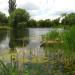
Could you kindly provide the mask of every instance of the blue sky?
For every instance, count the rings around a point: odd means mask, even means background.
[[[32,19],[33,18],[37,20],[42,19],[54,19],[58,17],[63,13],[66,13],[75,12],[75,0],[16,0],[17,2],[17,8],[21,8],[26,9],[30,14]],[[0,0],[0,11],[1,11],[7,14],[8,16],[8,0]]]

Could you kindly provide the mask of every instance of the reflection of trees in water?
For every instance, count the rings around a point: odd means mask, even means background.
[[[10,32],[10,40],[9,45],[11,54],[12,52],[16,52],[16,46],[21,47],[26,46],[28,42],[28,40],[26,39],[22,39],[28,37],[29,33],[28,35],[28,29],[25,29],[21,27],[20,28],[12,29]],[[15,57],[13,58],[12,54],[11,57],[11,62],[14,63],[15,61],[13,60],[17,59]]]
[[[16,46],[26,46],[28,43],[28,36],[29,34],[28,29],[21,29],[17,31],[16,36],[16,40],[15,38],[16,44]]]
[[[1,43],[3,39],[4,40],[7,35],[7,30],[5,29],[0,29],[0,41]]]
[[[28,44],[28,36],[29,34],[28,29],[25,29],[21,28],[19,29],[15,29],[11,30],[10,35],[10,44],[9,42],[10,48],[12,48],[16,46],[20,47],[25,46]],[[12,45],[12,46],[11,47],[11,45]]]

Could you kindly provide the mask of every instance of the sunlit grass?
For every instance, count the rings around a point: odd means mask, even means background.
[[[48,58],[44,56],[34,56],[27,58],[28,57],[23,57],[23,52],[25,51],[21,50],[20,50],[15,53],[10,53],[9,50],[5,50],[5,52],[4,50],[0,56],[0,59],[3,61],[11,61],[11,56],[16,59],[13,61],[24,63],[30,62],[33,63],[43,63],[48,62]],[[27,52],[26,50],[26,54],[30,54],[29,53],[29,49]],[[25,54],[24,54],[24,55],[25,55]]]

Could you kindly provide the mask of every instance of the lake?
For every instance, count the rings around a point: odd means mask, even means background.
[[[19,70],[24,71],[24,69],[30,73],[29,75],[36,75],[34,74],[39,75],[52,75],[52,71],[54,68],[54,66],[53,68],[54,64],[50,63],[49,64],[50,59],[50,58],[49,58],[45,57],[45,52],[43,48],[39,46],[42,44],[41,40],[42,42],[42,37],[40,37],[50,31],[55,30],[59,31],[63,31],[63,29],[59,28],[28,28],[28,29],[26,28],[23,33],[23,35],[21,31],[21,36],[24,36],[23,40],[19,38],[17,39],[17,43],[15,43],[22,46],[20,47],[16,46],[17,53],[16,55],[16,59],[18,66]],[[9,31],[3,30],[1,30],[0,33],[0,59],[4,60],[4,62],[10,63],[11,59],[10,61],[10,57],[9,50],[10,50],[9,45],[10,39],[11,39]],[[62,67],[61,69],[59,68],[63,66],[61,65],[57,67],[60,69],[58,70],[62,70]],[[54,59],[50,60],[57,60],[55,59],[54,58],[56,57],[50,57]],[[55,65],[56,66],[56,63]]]

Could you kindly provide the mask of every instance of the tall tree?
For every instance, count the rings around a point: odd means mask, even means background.
[[[17,9],[13,12],[10,14],[9,21],[9,25],[10,23],[12,30],[11,31],[10,38],[11,36],[10,41],[10,49],[11,47],[13,51],[15,46],[16,48],[17,44],[18,46],[20,41],[21,43],[20,39],[25,37],[24,33],[25,34],[27,35],[27,32],[25,32],[25,28],[27,24],[27,23],[29,20],[30,16],[28,12],[26,10],[18,8],[19,9]]]
[[[13,13],[16,8],[16,0],[9,0],[9,14]],[[10,35],[10,39],[9,45],[12,51],[13,49],[14,51],[14,42],[13,39],[14,41],[13,37],[12,38],[11,36],[11,35]],[[13,35],[12,32],[13,34],[13,30],[11,30],[10,34],[13,36],[15,35]]]
[[[11,14],[16,8],[16,0],[9,0],[9,14]]]
[[[69,15],[68,13],[62,21],[62,24],[67,25],[71,25],[69,26],[75,25],[75,13],[70,13]]]

